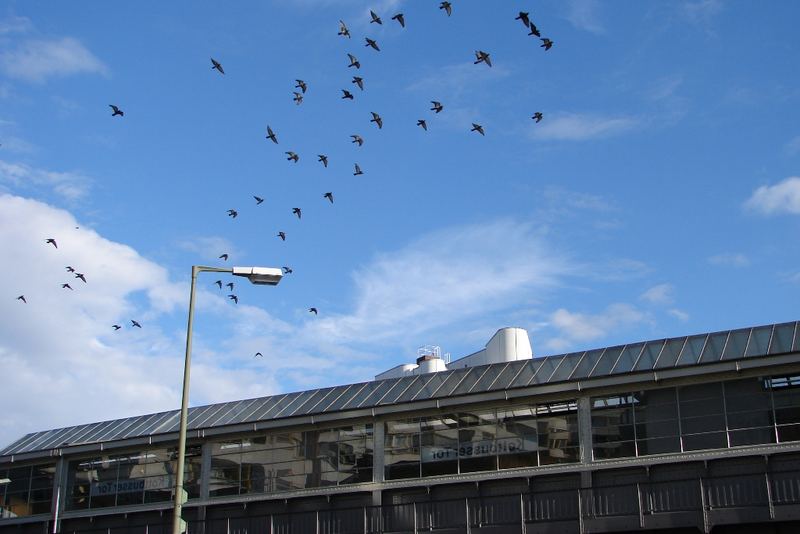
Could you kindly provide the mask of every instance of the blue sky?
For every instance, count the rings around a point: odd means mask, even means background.
[[[702,0],[666,2],[454,2],[450,18],[432,1],[296,0],[219,5],[211,2],[149,2],[119,5],[5,2],[0,7],[0,247],[4,250],[0,363],[2,370],[0,444],[27,432],[178,407],[190,267],[194,264],[290,266],[295,270],[275,288],[254,287],[235,279],[238,306],[214,286],[215,275],[200,275],[191,396],[194,405],[363,380],[412,358],[422,344],[437,344],[456,357],[481,349],[498,327],[519,326],[529,330],[536,356],[795,319],[800,285],[800,90],[798,4]],[[546,53],[514,17],[524,10],[555,45]],[[291,101],[297,77],[310,87],[301,106]],[[475,49],[490,52],[493,67],[473,63]],[[349,25],[352,40],[336,35],[340,18]],[[70,277],[68,264],[87,274],[88,284]],[[370,7],[383,17],[383,26],[368,23]],[[381,131],[368,121],[373,110],[384,118]],[[277,133],[278,146],[264,139],[267,124]],[[361,69],[348,68],[347,52],[359,57]],[[389,17],[403,11],[407,25],[402,29]],[[211,69],[210,56],[222,62],[225,76]],[[354,74],[364,77],[363,93],[350,82]],[[445,104],[441,114],[429,111],[431,99]],[[108,104],[118,105],[126,116],[112,118]],[[377,40],[381,52],[365,47],[365,36]],[[351,133],[366,139],[362,148],[350,143]],[[289,149],[301,155],[297,164],[285,160]],[[486,136],[469,131],[473,122],[483,125]],[[315,160],[322,152],[331,160],[327,169]],[[354,101],[341,99],[341,88],[354,92]],[[537,110],[545,115],[538,125],[529,118]],[[302,221],[291,215],[292,207],[302,207]],[[43,242],[56,237],[58,250]],[[365,172],[353,177],[354,162]]]

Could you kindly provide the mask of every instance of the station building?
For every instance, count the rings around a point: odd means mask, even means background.
[[[190,496],[182,511],[192,534],[258,534],[453,533],[726,532],[800,533],[800,323],[792,322],[642,342],[546,357],[534,357],[524,330],[502,328],[481,351],[452,362],[443,361],[435,349],[422,354],[417,362],[389,370],[372,381],[191,408],[184,480]],[[179,410],[27,434],[0,451],[0,533],[49,533],[164,534],[170,533]]]

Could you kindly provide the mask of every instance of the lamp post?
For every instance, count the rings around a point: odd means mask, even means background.
[[[195,290],[197,275],[201,272],[207,272],[230,273],[236,276],[246,277],[252,283],[258,285],[277,285],[282,277],[282,270],[278,268],[254,267],[242,267],[224,268],[200,266],[194,265],[192,269],[188,320],[187,330],[180,423],[174,499],[173,534],[181,534],[186,526],[181,517],[182,505],[186,499],[184,485],[184,469],[187,423],[192,333],[194,309]]]

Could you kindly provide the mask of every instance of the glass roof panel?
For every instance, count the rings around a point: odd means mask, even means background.
[[[604,350],[602,355],[589,376],[593,378],[601,376],[605,376],[609,374],[615,365],[624,347],[625,346],[616,346]]]
[[[729,337],[722,356],[722,360],[742,358],[749,339],[751,329],[747,328],[745,329],[741,329],[730,332]]]
[[[432,398],[435,392],[440,388],[451,373],[443,372],[433,373],[432,378],[419,391],[413,398],[413,400],[423,400]]]
[[[254,409],[249,412],[251,413],[244,418],[243,422],[250,422],[262,420],[262,415],[268,411],[271,407],[281,399],[285,397],[285,394],[281,394],[268,397],[263,399],[263,402],[259,405],[254,406]]]
[[[317,405],[325,401],[325,400],[335,388],[333,387],[318,389],[316,395],[309,399],[295,410],[292,415],[306,415],[314,412]]]
[[[407,402],[413,399],[427,384],[437,373],[427,373],[419,376],[419,380],[415,381],[404,391],[396,401],[397,402]]]
[[[349,398],[346,403],[341,406],[343,410],[356,408],[361,405],[366,398],[381,385],[385,381],[372,381],[365,384],[364,388],[352,395],[348,395]]]
[[[452,392],[459,384],[465,376],[473,370],[472,368],[461,368],[447,373],[448,374],[443,385],[435,392],[435,397],[444,397],[449,396]]]
[[[208,410],[204,413],[202,417],[196,417],[190,420],[188,424],[189,428],[204,428],[212,425],[215,420],[226,412],[226,410],[235,404],[235,403],[230,402],[217,405],[211,405]],[[147,426],[150,426],[154,423],[152,422]]]
[[[575,369],[568,379],[579,379],[588,377],[593,368],[595,367],[603,353],[605,349],[594,349],[596,350],[587,351],[584,356],[575,368]]]
[[[276,415],[282,411],[289,405],[302,395],[302,392],[293,392],[288,394],[281,400],[275,404],[268,410],[264,413],[263,418],[265,420],[273,419]]]
[[[551,375],[548,380],[548,382],[555,382],[567,380],[574,371],[577,366],[584,355],[585,351],[566,355],[562,360],[558,367]]]
[[[708,335],[706,334],[701,334],[688,337],[687,341],[677,361],[676,366],[696,364],[698,362],[703,349],[707,341]]]
[[[259,399],[247,399],[242,401],[224,415],[219,417],[216,422],[216,425],[223,425],[235,423],[238,423],[257,401]]]
[[[384,379],[379,382],[377,387],[357,404],[357,407],[364,407],[375,406],[386,393],[395,385],[396,379]]]
[[[513,380],[509,388],[524,387],[528,385],[540,368],[545,358],[537,357],[538,358],[533,358],[526,363],[528,364],[524,366]]]
[[[644,346],[644,343],[634,343],[636,344],[626,345],[623,350],[612,371],[611,374],[615,374],[629,372],[631,371],[639,356]]]
[[[540,366],[538,370],[531,380],[528,385],[543,384],[548,382],[551,376],[565,357],[566,356],[551,356],[549,357],[543,358]]]
[[[364,386],[364,384],[356,384],[354,385],[346,385],[337,387],[326,399],[324,403],[319,404],[316,409],[319,412],[327,412],[337,410],[348,401],[349,401],[352,396]]]
[[[495,381],[489,386],[488,390],[492,390],[507,389],[512,381],[529,362],[529,360],[519,360],[510,362],[503,370]]]
[[[773,329],[773,325],[771,325],[751,329],[752,331],[744,357],[761,356],[766,355],[768,350],[769,344]]]
[[[781,324],[775,325],[773,334],[769,349],[769,355],[791,352],[792,350],[792,343],[794,335],[795,323],[785,323]]]
[[[486,366],[481,366],[477,367],[473,367],[472,372],[467,375],[453,391],[451,395],[458,395],[468,393],[486,371]]]
[[[320,390],[313,390],[309,391],[301,392],[297,395],[289,402],[284,404],[284,405],[281,409],[274,412],[271,416],[272,419],[290,416],[293,412],[315,395]]]
[[[28,446],[29,449],[36,448],[46,449],[55,448],[65,443],[71,443],[67,437],[72,433],[74,429],[68,427],[57,430],[52,433],[46,432],[34,442]],[[97,425],[93,425],[96,430]]]
[[[667,340],[659,340],[657,341],[651,341],[646,343],[644,349],[643,349],[635,366],[635,371],[641,371],[652,370]]]
[[[412,383],[420,378],[420,375],[409,376],[403,377],[396,381],[394,385],[378,403],[380,405],[390,404],[396,401],[402,394]]]
[[[797,322],[795,326],[794,340],[793,345],[793,351],[800,351],[800,322]]]
[[[700,363],[715,362],[720,360],[722,355],[729,332],[718,332],[720,333],[710,334],[707,342],[700,359]]]
[[[659,369],[671,367],[675,366],[675,364],[687,340],[686,336],[679,338],[674,338],[667,341],[656,363],[655,368]]]
[[[486,371],[471,389],[470,392],[476,392],[487,391],[489,387],[499,376],[508,364],[506,363],[498,363],[494,364],[488,365]]]

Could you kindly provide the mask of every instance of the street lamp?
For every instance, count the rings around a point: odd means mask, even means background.
[[[194,265],[192,271],[185,357],[183,379],[183,385],[177,462],[174,501],[173,534],[181,534],[186,527],[181,517],[182,505],[186,498],[186,493],[184,487],[184,467],[187,424],[191,350],[193,319],[196,280],[199,272],[207,272],[230,273],[236,276],[246,277],[252,283],[258,285],[278,285],[283,274],[280,268],[253,267],[242,267],[224,268],[200,266]]]
[[[0,480],[0,485],[3,485],[8,484],[12,481],[8,478],[3,478],[1,479]]]

